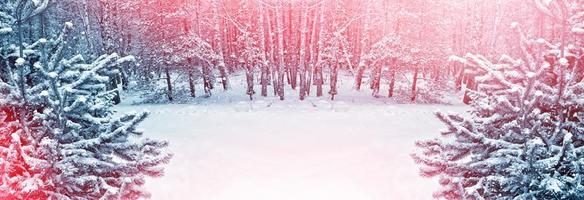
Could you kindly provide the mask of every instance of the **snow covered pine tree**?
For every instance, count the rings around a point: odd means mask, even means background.
[[[420,164],[422,176],[439,177],[442,189],[434,194],[436,198],[457,199],[584,199],[584,83],[581,76],[584,65],[582,42],[582,37],[574,35],[574,44],[554,46],[542,39],[528,41],[519,28],[515,25],[521,37],[521,48],[524,60],[515,60],[508,56],[502,56],[498,62],[494,63],[479,55],[468,54],[465,58],[456,58],[456,60],[467,64],[476,77],[479,88],[472,92],[472,110],[466,115],[437,113],[437,117],[449,127],[441,133],[445,138],[420,141],[415,145],[423,151],[412,154],[414,160]],[[545,61],[533,51],[544,45]]]
[[[149,195],[139,187],[145,183],[145,176],[160,176],[163,172],[162,164],[169,161],[171,154],[164,152],[168,142],[139,137],[142,133],[135,127],[147,117],[146,113],[127,114],[117,117],[112,110],[112,93],[105,89],[111,75],[118,73],[117,66],[133,61],[133,57],[120,58],[117,54],[101,56],[90,62],[86,62],[80,55],[67,59],[62,59],[67,34],[72,28],[72,23],[67,23],[60,36],[51,40],[42,39],[20,51],[16,45],[8,45],[3,48],[3,72],[0,77],[0,146],[0,199],[135,199]],[[4,33],[10,34],[10,27],[2,27]],[[24,52],[21,57],[18,52]]]

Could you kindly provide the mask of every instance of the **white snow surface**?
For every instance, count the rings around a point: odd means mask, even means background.
[[[270,107],[250,111],[246,110],[249,104],[215,105],[174,105],[146,106],[153,113],[142,126],[148,137],[161,138],[170,140],[170,149],[175,155],[167,167],[165,176],[148,180],[145,188],[152,193],[152,199],[250,200],[377,200],[400,199],[430,199],[438,186],[436,180],[420,177],[416,165],[408,155],[414,150],[414,142],[419,139],[438,136],[438,130],[444,126],[431,114],[435,109],[448,110],[464,110],[466,107],[454,106],[403,105],[398,106],[382,105],[370,106],[323,102],[320,107],[299,103],[293,106],[277,102]],[[139,110],[143,107],[126,106],[119,109]],[[267,102],[259,101],[251,104],[258,107],[264,106]],[[340,110],[330,109],[340,105],[347,107]]]
[[[274,97],[262,98],[250,102],[244,94],[233,95],[233,91],[244,93],[239,83],[232,92],[215,92],[213,97],[187,104],[143,105],[129,105],[131,97],[126,97],[126,104],[116,107],[118,111],[124,112],[148,110],[152,115],[139,127],[145,130],[145,136],[168,140],[174,157],[166,167],[166,173],[163,177],[149,178],[145,186],[155,200],[180,199],[215,200],[398,200],[432,199],[432,193],[438,189],[438,180],[419,176],[418,167],[409,156],[415,149],[414,141],[439,136],[439,130],[445,127],[432,113],[437,110],[463,112],[469,107],[458,105],[417,105],[395,104],[369,96],[369,91],[358,92],[350,90],[348,83],[335,101],[329,101],[326,96],[321,99],[312,97],[302,102],[297,100],[291,90],[287,92],[288,100],[280,101]]]

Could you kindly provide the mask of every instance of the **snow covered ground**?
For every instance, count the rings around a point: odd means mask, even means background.
[[[267,101],[258,101],[252,104],[257,109],[249,110],[249,104],[238,103],[215,105],[180,105],[122,106],[119,110],[140,110],[146,107],[153,114],[141,127],[147,130],[147,136],[168,139],[171,143],[171,149],[175,156],[168,166],[164,177],[149,180],[146,187],[152,194],[153,199],[248,200],[329,200],[345,200],[429,199],[437,186],[436,180],[418,177],[417,167],[409,156],[415,140],[436,136],[442,125],[431,114],[436,109],[461,111],[467,108],[460,106],[403,105],[354,105],[350,103],[317,101],[315,108],[310,102],[296,103],[274,101],[270,108]]]
[[[123,105],[116,108],[121,111],[148,110],[153,114],[140,127],[146,130],[146,136],[170,140],[170,150],[176,155],[166,167],[166,176],[149,180],[145,188],[152,193],[152,199],[160,200],[173,199],[222,200],[351,200],[430,199],[438,185],[436,180],[418,176],[418,168],[409,156],[414,149],[414,141],[436,136],[443,125],[432,115],[435,110],[462,112],[468,108],[464,106],[394,104],[382,99],[374,99],[366,92],[355,92],[345,88],[336,101],[312,98],[302,102],[298,101],[290,91],[288,100],[280,101],[270,97],[249,102],[244,94],[216,92],[213,97],[188,104],[142,105]],[[232,91],[245,91],[237,89]]]

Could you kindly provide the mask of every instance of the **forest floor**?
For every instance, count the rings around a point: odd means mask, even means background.
[[[435,110],[461,112],[469,108],[461,105],[421,105],[393,104],[372,98],[365,92],[355,92],[341,96],[335,101],[313,98],[301,102],[297,100],[280,101],[273,98],[264,98],[248,102],[245,95],[235,95],[229,92],[219,92],[209,99],[189,104],[131,105],[127,103],[116,108],[120,111],[149,110],[152,115],[139,127],[147,131],[145,136],[168,140],[174,157],[167,166],[165,176],[147,180],[146,189],[152,193],[152,199],[251,200],[353,200],[430,199],[438,186],[437,180],[420,177],[417,166],[411,158],[415,141],[439,136],[439,130],[445,127],[432,115]]]

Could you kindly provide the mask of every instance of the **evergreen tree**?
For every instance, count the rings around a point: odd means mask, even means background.
[[[147,113],[117,114],[112,110],[113,91],[106,90],[111,77],[120,73],[119,69],[122,64],[134,61],[133,57],[121,57],[116,54],[103,55],[94,60],[86,61],[81,54],[65,60],[64,49],[68,48],[66,40],[73,27],[72,23],[66,23],[59,37],[49,40],[42,38],[33,44],[11,45],[2,46],[3,69],[0,84],[0,199],[135,199],[149,196],[140,186],[144,184],[146,176],[160,176],[163,172],[162,164],[167,163],[172,155],[164,151],[168,142],[141,137],[142,133],[136,126],[147,117]],[[0,23],[2,30],[10,30],[10,23]],[[5,11],[0,19],[12,19]]]
[[[515,28],[520,34],[520,49],[522,53],[522,59],[513,59],[509,56],[502,56],[499,61],[493,62],[481,55],[468,54],[463,58],[454,59],[467,65],[479,88],[470,92],[472,100],[472,110],[465,114],[453,114],[437,113],[436,116],[449,127],[442,132],[443,138],[421,141],[416,144],[422,151],[412,156],[421,166],[422,175],[430,177],[439,177],[442,189],[434,194],[437,198],[456,199],[584,199],[584,83],[578,71],[584,67],[582,60],[583,52],[582,39],[574,35],[574,40],[565,40],[570,45],[553,45],[543,39],[528,40],[516,23]]]

